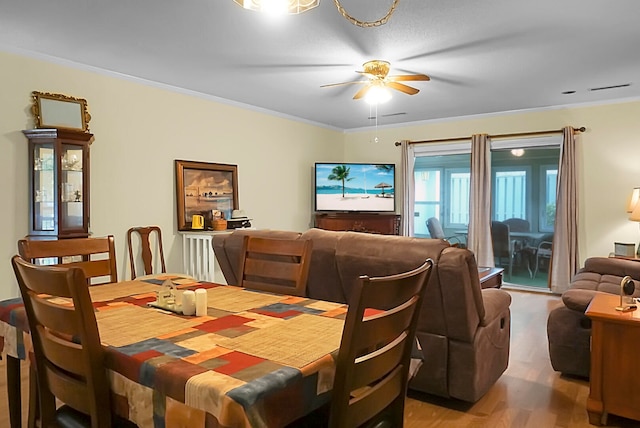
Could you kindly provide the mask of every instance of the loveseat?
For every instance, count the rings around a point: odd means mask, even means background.
[[[247,234],[279,238],[312,239],[313,245],[309,278],[307,284],[307,297],[344,303],[349,302],[353,288],[360,275],[381,276],[407,271],[418,266],[427,258],[432,258],[435,263],[427,289],[417,329],[417,336],[421,349],[417,351],[423,362],[408,386],[412,389],[441,396],[474,402],[481,398],[502,374],[508,365],[510,334],[510,309],[511,297],[506,291],[497,289],[481,289],[476,262],[473,254],[465,249],[451,247],[446,241],[439,239],[425,239],[354,232],[336,232],[317,229],[311,229],[303,233],[265,230],[237,230],[230,234],[214,235],[213,243],[215,254],[227,284],[237,284],[238,272],[243,236]]]
[[[590,351],[591,321],[584,313],[596,292],[604,292],[619,295],[621,279],[625,276],[631,276],[636,284],[636,290],[633,297],[640,297],[640,262],[622,259],[601,257],[593,257],[586,260],[584,266],[572,279],[569,289],[562,294],[562,304],[549,313],[547,325],[547,331],[550,359],[554,370],[570,375],[582,377],[589,377],[590,363]]]

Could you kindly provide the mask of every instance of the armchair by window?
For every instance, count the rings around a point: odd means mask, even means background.
[[[546,234],[540,241],[537,246],[536,253],[535,266],[534,270],[533,277],[536,277],[541,263],[546,259],[548,263],[552,256],[553,234]]]
[[[466,245],[465,241],[461,237],[454,235],[446,238],[444,231],[438,218],[434,217],[430,217],[426,222],[427,227],[431,238],[438,239],[443,239],[449,242],[452,246],[456,246],[464,248]]]

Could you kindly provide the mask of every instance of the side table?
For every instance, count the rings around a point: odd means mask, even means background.
[[[502,281],[504,269],[503,268],[487,267],[478,267],[479,276],[481,288],[500,288],[502,285]]]
[[[608,412],[624,417],[640,421],[640,383],[637,378],[637,360],[640,355],[640,310],[618,311],[614,308],[619,305],[619,296],[606,293],[596,293],[585,313],[592,321],[591,357],[590,378],[590,392],[586,405],[589,417],[589,422],[594,425],[602,425],[606,424]]]

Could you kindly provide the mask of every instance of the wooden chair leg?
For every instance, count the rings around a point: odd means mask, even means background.
[[[6,367],[8,400],[10,424],[11,428],[21,428],[22,424],[21,415],[21,398],[20,359],[7,355]]]
[[[29,387],[28,420],[28,428],[37,428],[37,421],[40,416],[39,408],[40,409],[38,398],[38,389],[37,378],[35,368],[31,365],[29,372]]]

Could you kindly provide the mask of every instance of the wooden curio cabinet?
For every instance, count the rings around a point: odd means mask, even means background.
[[[35,237],[68,238],[89,236],[89,149],[93,139],[93,134],[79,131],[60,129],[33,129],[23,131],[29,142],[29,171],[30,223],[29,236]]]

